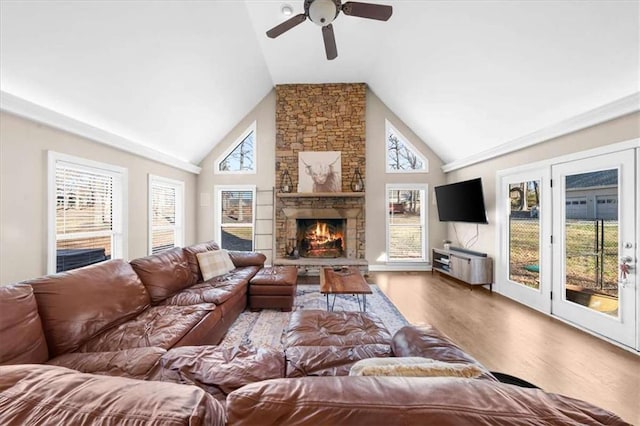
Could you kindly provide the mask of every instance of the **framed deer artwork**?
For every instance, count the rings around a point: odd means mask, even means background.
[[[327,151],[319,152],[316,151],[312,152],[298,152],[298,163],[298,192],[342,192],[341,166],[341,152],[337,151]]]

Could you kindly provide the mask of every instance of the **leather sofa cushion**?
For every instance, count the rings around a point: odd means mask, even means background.
[[[159,366],[159,360],[166,353],[165,349],[154,347],[142,348],[126,349],[121,351],[109,352],[81,353],[78,352],[61,355],[48,361],[46,364],[69,368],[85,373],[99,374],[111,376],[117,376],[141,379],[149,379],[154,372]]]
[[[392,356],[390,346],[386,344],[362,344],[364,345],[346,346],[296,346],[287,348],[285,352],[286,364],[286,377],[323,376],[348,376],[351,368],[356,362],[364,359],[373,358],[384,358]]]
[[[322,310],[297,310],[291,316],[285,338],[285,347],[298,346],[349,346],[365,344],[390,344],[391,336],[379,317],[371,313],[349,312],[329,312]]]
[[[167,349],[172,347],[207,315],[216,308],[214,304],[199,304],[201,305],[180,306],[168,305],[151,307],[132,319],[106,331],[85,343],[77,350],[80,352],[107,352],[133,348],[150,347],[157,347]]]
[[[87,374],[60,367],[44,365],[18,365],[0,367],[0,425],[80,425],[97,424],[105,426],[126,425],[156,425],[160,426],[197,425],[221,426],[226,424],[224,406],[198,387],[175,384]]]
[[[481,378],[498,381],[487,369],[471,356],[465,352],[447,337],[432,326],[428,325],[422,326],[406,326],[397,331],[392,339],[391,345],[394,356],[399,357],[423,357],[451,363],[461,363],[474,364],[480,368],[483,372]]]
[[[44,363],[48,358],[48,350],[35,298],[31,286],[22,284],[0,286],[0,365],[7,364],[17,364]]]
[[[249,282],[245,279],[234,279],[231,275],[226,275],[221,277],[217,277],[190,287],[168,298],[162,302],[162,305],[190,305],[202,303],[213,303],[220,305],[237,293],[245,293]]]
[[[187,287],[195,283],[185,254],[182,248],[177,247],[153,255],[132,260],[131,265],[142,281],[149,293],[153,303],[157,303]]]
[[[27,281],[33,288],[51,357],[74,351],[85,342],[108,328],[119,324],[137,315],[148,307],[150,302],[149,294],[131,266],[123,260],[113,260]]]
[[[588,424],[627,425],[624,421],[612,413],[585,402],[535,389],[527,389],[491,381],[457,378],[373,377],[307,377],[296,379],[275,379],[247,385],[229,394],[227,398],[228,423],[236,426],[251,425],[325,425],[348,424],[366,425],[393,424],[411,426],[433,425],[444,426],[474,425],[517,426],[541,425],[584,425]]]
[[[245,251],[229,251],[230,257],[236,267],[256,266],[263,267],[266,260],[266,256],[262,253]]]
[[[280,350],[239,346],[226,348],[215,346],[185,346],[169,350],[160,360],[160,368],[154,380],[169,381],[177,383],[192,384],[202,388],[219,399],[224,399],[230,392],[247,384],[269,379],[284,377],[284,355]]]
[[[202,274],[200,270],[199,265],[196,254],[214,250],[219,250],[218,244],[213,241],[201,243],[183,248],[184,253],[188,263],[192,276],[192,281],[195,283],[203,281]]]

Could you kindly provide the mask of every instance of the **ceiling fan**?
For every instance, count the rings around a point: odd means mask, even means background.
[[[383,5],[350,1],[342,4],[341,0],[304,0],[304,13],[299,14],[270,29],[266,33],[269,38],[275,38],[303,22],[308,18],[313,22],[321,26],[327,59],[330,60],[337,58],[337,50],[332,23],[341,11],[346,15],[383,21],[387,21],[392,14],[392,7],[387,5]]]

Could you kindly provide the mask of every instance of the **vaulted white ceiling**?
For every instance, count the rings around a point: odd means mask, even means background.
[[[370,1],[394,6],[393,16],[387,23],[341,15],[333,23],[339,56],[334,61],[326,61],[320,28],[308,20],[276,39],[268,39],[264,32],[288,18],[280,12],[284,3],[293,6],[294,14],[302,12],[302,0],[272,1],[0,1],[0,90],[8,94],[69,117],[118,138],[195,165],[278,83],[364,82],[446,162],[456,161],[519,139],[593,109],[639,92],[640,15],[638,1]]]

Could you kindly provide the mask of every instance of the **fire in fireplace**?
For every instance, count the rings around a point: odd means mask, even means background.
[[[297,241],[299,254],[303,257],[335,258],[344,256],[345,240],[345,219],[297,219]]]

